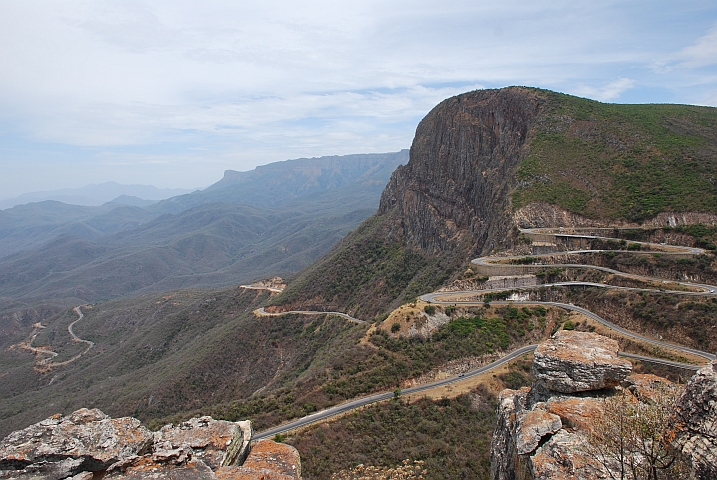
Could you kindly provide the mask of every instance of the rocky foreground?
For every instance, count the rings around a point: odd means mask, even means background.
[[[491,447],[493,480],[587,480],[605,478],[620,478],[620,465],[610,446],[595,448],[590,442],[615,424],[613,405],[624,405],[626,425],[639,415],[663,428],[663,433],[647,432],[647,445],[663,444],[660,468],[668,464],[659,478],[690,478],[704,480],[717,478],[717,362],[701,369],[689,382],[677,401],[662,409],[656,408],[665,392],[679,392],[679,387],[666,379],[652,375],[631,374],[632,365],[618,356],[618,344],[614,340],[592,333],[561,330],[536,349],[533,367],[537,383],[519,390],[504,390],[499,397],[498,420]],[[625,439],[607,438],[615,445],[622,445],[625,462],[637,465],[645,462],[645,456],[634,452],[633,445],[645,439],[637,439],[626,429]],[[685,466],[675,477],[680,465]]]
[[[119,479],[157,479],[256,480],[265,479],[288,480],[300,478],[301,468],[299,454],[293,447],[268,440],[251,443],[253,431],[250,421],[238,422],[217,421],[209,417],[195,418],[176,426],[168,425],[156,432],[149,431],[137,419],[129,417],[113,419],[96,409],[81,409],[67,416],[56,415],[10,435],[0,442],[0,479],[87,480],[94,478]]]

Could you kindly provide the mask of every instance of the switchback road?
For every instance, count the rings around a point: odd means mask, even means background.
[[[717,286],[676,281],[669,281],[696,290],[690,291],[622,287],[589,282],[566,282],[514,288],[476,290],[452,292],[447,291],[430,293],[419,297],[426,302],[448,305],[482,305],[483,302],[472,300],[456,300],[457,297],[480,295],[493,292],[544,287],[588,286],[664,293],[668,294],[702,296],[714,296]],[[557,302],[527,301],[492,301],[491,304],[501,304],[548,305],[583,314],[607,327],[632,338],[651,344],[698,356],[710,361],[717,359],[714,354],[646,337],[618,326],[590,311],[575,305]],[[354,400],[310,415],[300,419],[259,433],[253,437],[257,440],[271,437],[277,434],[284,433],[369,404],[389,399],[394,396],[394,392],[385,392]],[[439,381],[403,390],[401,394],[412,394],[443,386],[485,373],[535,349],[538,345],[529,345],[518,349],[487,365],[464,374]],[[575,264],[553,264],[539,265],[531,264],[520,266],[537,269],[551,267],[575,267],[590,268],[649,282],[660,282],[664,279],[628,274],[604,267]],[[702,249],[690,247],[667,246],[644,242],[634,242],[659,250],[661,254],[676,255],[697,255],[705,253]],[[619,356],[691,370],[697,370],[699,366],[627,353],[620,351]],[[295,311],[268,313],[261,308],[255,312],[263,316],[276,316],[288,314],[301,314],[306,315],[329,314],[338,315],[358,323],[365,322],[340,312]],[[544,232],[545,229],[530,229],[521,231],[527,234],[547,236],[551,235],[590,239],[619,240],[591,235],[568,234]],[[471,263],[488,268],[492,266],[501,267],[497,263],[523,258],[515,257],[485,257],[474,259]],[[530,256],[536,258],[560,255],[607,252],[603,250],[577,250]],[[614,252],[643,254],[656,252],[618,250]],[[449,296],[452,300],[440,300]]]

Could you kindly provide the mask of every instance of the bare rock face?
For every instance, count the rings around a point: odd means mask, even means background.
[[[219,469],[216,476],[221,480],[260,480],[264,479],[289,480],[300,478],[301,472],[301,465],[298,451],[292,446],[268,440],[261,440],[253,446],[251,455],[241,467],[227,467]]]
[[[155,433],[154,444],[155,450],[162,450],[171,451],[183,447],[191,447],[194,457],[200,459],[212,469],[215,470],[222,466],[228,466],[243,463],[248,454],[252,433],[251,423],[247,421],[243,422],[218,421],[206,416],[199,418],[194,418],[177,426],[169,425],[164,426],[160,431]]]
[[[57,415],[8,436],[0,444],[0,479],[35,480],[89,480],[97,475],[107,479],[136,479],[177,480],[204,479],[208,480],[293,479],[300,478],[301,465],[298,453],[293,447],[272,442],[259,442],[253,453],[251,446],[252,432],[251,422],[231,422],[214,420],[210,417],[195,418],[177,425],[167,425],[154,434],[141,425],[138,419],[127,417],[113,420],[98,410],[81,409],[65,417]]]
[[[405,238],[408,244],[430,254],[454,249],[467,250],[473,255],[507,242],[506,233],[514,226],[510,210],[510,192],[517,182],[516,169],[527,152],[525,148],[532,123],[539,113],[542,100],[535,92],[518,87],[496,90],[479,90],[447,99],[434,108],[419,124],[410,152],[410,163],[397,168],[382,195],[379,210],[380,215],[394,210],[399,220],[395,234],[395,238]]]
[[[538,379],[533,387],[518,391],[506,390],[499,395],[498,421],[491,445],[491,468],[493,480],[512,480],[547,479],[584,480],[610,477],[603,467],[580,453],[583,449],[584,435],[591,427],[591,419],[602,412],[603,401],[597,396],[606,394],[605,388],[618,385],[632,369],[631,364],[617,357],[618,343],[596,334],[570,331],[559,331],[550,339],[540,345],[535,351],[533,369]],[[651,378],[632,379],[630,385],[648,388]],[[592,390],[596,394],[586,394]]]
[[[542,438],[547,435],[557,432],[563,426],[560,417],[541,408],[533,408],[535,409],[522,413],[518,417],[516,436],[516,445],[517,453],[520,455],[532,452],[537,448]]]
[[[560,330],[551,339],[541,344],[535,351],[533,370],[537,379],[553,392],[570,393],[595,390],[617,386],[632,370],[631,362],[618,357],[618,342],[594,333]]]
[[[38,475],[42,478],[65,478],[86,471],[101,471],[124,458],[145,454],[150,449],[153,439],[152,433],[141,425],[138,419],[127,417],[113,420],[97,409],[81,409],[65,417],[58,415],[49,418],[20,431],[13,432],[0,443],[0,470],[17,470]]]
[[[499,395],[497,413],[498,418],[496,428],[491,441],[491,479],[496,480],[516,480],[517,462],[518,458],[515,433],[517,426],[517,420],[518,414],[526,409],[526,403],[530,388],[525,387],[520,390],[514,390],[506,389]]]
[[[713,362],[698,371],[689,381],[683,394],[678,402],[677,409],[677,437],[674,444],[692,459],[692,463],[695,469],[695,476],[698,480],[717,479],[717,362]]]
[[[529,478],[536,480],[592,480],[604,478],[610,478],[608,474],[588,459],[580,454],[581,437],[577,434],[566,430],[560,430],[541,446],[536,451],[529,459],[528,464]]]

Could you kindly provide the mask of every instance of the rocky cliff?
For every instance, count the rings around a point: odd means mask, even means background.
[[[689,478],[704,480],[717,478],[717,430],[717,363],[704,367],[690,380],[681,395],[682,388],[663,378],[652,375],[630,374],[631,364],[617,356],[617,342],[596,334],[572,331],[560,331],[536,349],[533,366],[536,382],[532,387],[503,391],[499,397],[498,420],[491,446],[493,480],[587,480],[599,478],[620,478],[623,467],[637,478]]]
[[[468,258],[498,247],[510,246],[514,239],[510,194],[517,186],[517,168],[525,155],[532,124],[544,102],[537,90],[517,88],[475,91],[446,100],[433,109],[418,126],[410,152],[410,163],[397,169],[383,193],[377,214],[356,230],[329,254],[298,278],[275,303],[282,306],[343,309],[359,315],[370,316],[388,309],[402,298],[414,297],[440,285]]]
[[[592,417],[603,408],[601,398],[611,393],[602,389],[615,386],[625,379],[632,369],[631,364],[617,357],[618,344],[613,340],[591,333],[560,330],[551,339],[540,345],[535,353],[533,368],[537,380],[532,388],[526,387],[520,390],[504,390],[499,397],[498,421],[491,445],[492,475],[493,480],[554,479],[586,479],[601,478],[606,473],[599,465],[580,453],[580,445],[584,442],[581,432],[588,428]]]
[[[510,196],[516,185],[516,169],[525,155],[532,124],[544,100],[532,90],[519,88],[477,91],[448,99],[432,110],[419,124],[410,153],[410,163],[397,169],[383,193],[378,213],[385,214],[396,210],[395,238],[404,238],[407,244],[429,254],[435,254],[458,248],[471,255],[500,246],[505,246],[506,234],[512,227]]]
[[[76,480],[88,480],[93,478],[122,479],[142,479],[147,478],[180,480],[184,479],[249,480],[267,479],[288,480],[301,478],[301,466],[298,453],[293,447],[265,440],[252,445],[252,429],[250,421],[238,422],[217,421],[209,417],[195,418],[178,425],[168,425],[156,432],[149,431],[135,418],[128,417],[113,419],[96,409],[81,409],[67,416],[56,415],[10,435],[0,442],[0,478],[23,480],[58,480],[69,478]]]
[[[396,169],[382,195],[379,210],[321,260],[302,273],[274,303],[277,309],[302,308],[342,310],[364,318],[388,311],[402,302],[442,285],[470,258],[493,251],[512,247],[519,238],[517,227],[596,225],[667,225],[698,222],[717,223],[717,181],[714,176],[717,156],[717,111],[703,107],[639,105],[611,105],[533,88],[511,87],[470,92],[442,101],[419,123],[410,151],[410,162]]]

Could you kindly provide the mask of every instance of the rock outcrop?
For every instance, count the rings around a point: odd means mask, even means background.
[[[619,358],[617,354],[619,347],[617,341],[594,333],[560,330],[549,340],[541,344],[535,351],[533,366],[534,373],[538,381],[543,383],[550,391],[568,393],[596,390],[617,386],[632,371],[632,365],[629,361]]]
[[[639,472],[650,473],[655,466],[661,472],[659,478],[689,478],[697,480],[717,480],[717,361],[702,368],[690,380],[684,390],[666,379],[650,374],[629,374],[632,366],[617,356],[617,342],[592,333],[560,331],[536,349],[533,366],[536,379],[535,385],[519,390],[505,390],[499,395],[498,420],[491,446],[492,476],[493,480],[585,480],[620,477],[618,455],[622,455]]]
[[[678,402],[676,415],[677,433],[675,443],[683,452],[691,458],[695,471],[695,476],[698,480],[717,479],[717,362],[713,362],[700,370],[689,381],[683,394]]]
[[[493,480],[554,479],[586,480],[606,477],[606,470],[581,453],[580,445],[583,441],[583,433],[590,428],[590,422],[602,409],[602,397],[612,394],[612,388],[624,382],[631,371],[631,364],[619,358],[617,342],[593,333],[561,330],[537,348],[534,357],[533,369],[537,379],[534,387],[517,390],[504,390],[499,397],[498,421],[491,445],[492,475]],[[628,385],[647,385],[642,379],[627,380]]]
[[[175,426],[169,424],[154,434],[142,426],[139,420],[129,417],[113,419],[96,409],[81,409],[67,416],[56,415],[10,435],[0,442],[0,479],[36,480],[87,479],[100,475],[108,479],[198,479],[247,480],[267,478],[287,480],[300,478],[301,466],[298,453],[293,447],[266,440],[251,449],[252,429],[250,421],[232,422],[215,420],[210,417],[195,418]]]
[[[510,242],[506,235],[513,225],[510,203],[510,194],[517,184],[516,170],[527,152],[526,148],[532,124],[544,100],[533,90],[515,87],[498,90],[479,90],[447,99],[434,108],[418,125],[410,153],[410,163],[396,169],[381,197],[379,215],[394,211],[397,216],[393,234],[397,238],[404,238],[408,244],[429,254],[435,254],[453,249],[463,250],[466,256],[479,254]]]

